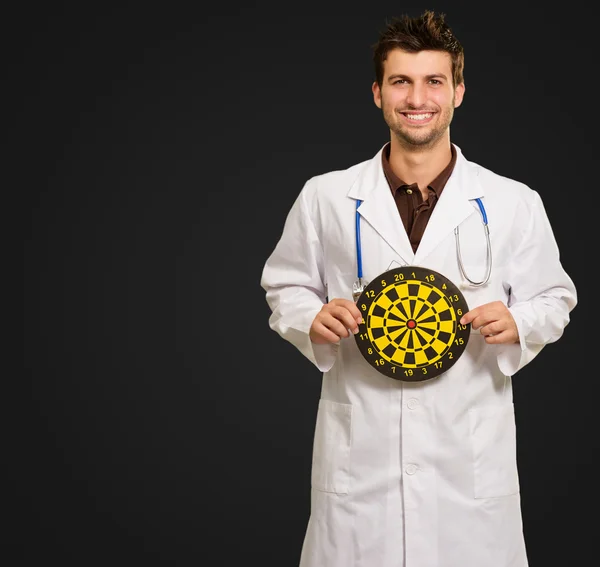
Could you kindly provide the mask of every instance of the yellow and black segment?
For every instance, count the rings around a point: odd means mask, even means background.
[[[363,320],[355,337],[359,350],[367,361],[380,372],[394,379],[411,382],[428,380],[438,376],[451,368],[463,353],[467,345],[470,333],[470,325],[460,325],[460,318],[469,310],[466,300],[458,287],[441,274],[430,269],[414,266],[403,266],[383,273],[372,281],[363,291],[356,303],[363,316]]]

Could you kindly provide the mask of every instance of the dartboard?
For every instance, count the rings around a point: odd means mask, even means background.
[[[450,369],[464,352],[469,339],[470,325],[460,325],[460,318],[469,310],[466,301],[458,287],[441,274],[428,268],[413,266],[403,266],[383,273],[368,284],[357,300],[357,305],[364,318],[355,337],[358,348],[366,360],[378,371],[394,379],[413,382],[426,380],[436,377]]]

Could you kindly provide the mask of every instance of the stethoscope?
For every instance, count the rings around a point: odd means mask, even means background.
[[[492,253],[487,216],[485,208],[480,198],[473,199],[477,202],[481,214],[487,246],[486,265],[486,271],[484,279],[480,281],[475,281],[469,278],[465,270],[461,255],[459,231],[459,226],[455,227],[454,231],[456,244],[458,265],[462,276],[474,287],[479,287],[485,285],[489,280],[491,274],[492,264]],[[358,278],[353,287],[353,296],[356,301],[367,284],[363,282],[362,257],[360,230],[360,214],[358,209],[363,200],[356,200],[356,237],[357,259],[357,270]]]

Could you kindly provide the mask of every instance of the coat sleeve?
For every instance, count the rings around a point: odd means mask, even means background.
[[[508,306],[515,320],[518,329],[520,343],[512,345],[501,345],[498,357],[499,368],[506,376],[511,376],[535,358],[546,344],[557,341],[562,335],[566,326],[570,320],[570,313],[577,304],[577,293],[573,282],[561,265],[558,246],[540,196],[537,192],[531,190],[532,202],[522,209],[528,212],[529,218],[522,221],[527,228],[520,236],[520,240],[509,266],[508,280],[503,283],[510,291]]]
[[[269,327],[292,344],[320,370],[325,373],[332,367],[335,361],[339,344],[316,345],[310,340],[309,333],[313,320],[327,300],[327,291],[324,273],[323,248],[312,217],[315,213],[315,182],[314,178],[306,183],[289,212],[285,222],[281,237],[264,265],[261,278],[261,287],[266,291],[266,300],[271,310],[269,321]]]

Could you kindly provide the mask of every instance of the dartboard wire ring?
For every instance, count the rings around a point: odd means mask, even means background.
[[[418,325],[423,314],[419,310],[419,313],[415,316],[412,314],[404,315],[402,312],[398,311],[399,315],[396,315],[406,323],[412,319],[415,320],[416,325],[412,332],[415,336],[418,333],[422,333]],[[369,338],[373,344],[374,339],[370,328],[367,323],[368,334],[369,332]],[[405,280],[401,285],[407,285],[410,283],[415,284],[418,280]],[[433,289],[436,289],[431,284],[423,282],[418,282],[421,285],[428,286]],[[379,296],[385,292],[384,288],[372,302],[377,303]],[[449,302],[445,296],[441,298],[446,301],[448,308],[453,308]],[[400,301],[410,299],[409,295],[406,297],[399,297]],[[457,322],[454,320],[454,325],[453,332],[456,333],[456,326]],[[439,355],[442,356],[445,352],[450,346],[446,344],[446,349]],[[375,343],[374,348],[380,353],[379,349]],[[392,307],[396,307],[396,304],[392,304]],[[396,334],[402,331],[394,331]],[[407,333],[411,332],[410,328]],[[372,316],[369,313],[368,317]],[[390,338],[391,334],[387,336]],[[388,311],[392,311],[389,308]]]
[[[355,337],[356,342],[364,358],[380,372],[394,379],[413,382],[431,379],[447,371],[462,355],[469,339],[470,325],[460,325],[460,317],[469,310],[466,300],[457,286],[437,271],[416,266],[405,266],[382,273],[367,286],[357,300],[357,305],[363,314],[363,320]]]

